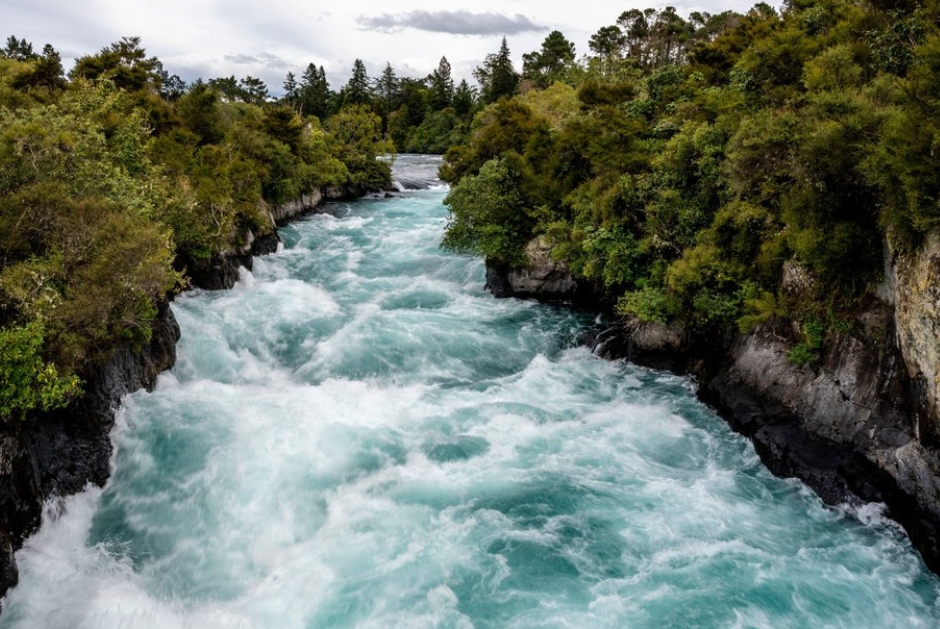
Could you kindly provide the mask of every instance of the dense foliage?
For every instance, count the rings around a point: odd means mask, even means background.
[[[0,53],[0,420],[23,416],[32,410],[60,407],[81,389],[79,377],[122,345],[147,343],[159,301],[186,282],[186,269],[223,252],[240,250],[252,236],[264,235],[274,228],[267,208],[329,185],[361,190],[386,186],[390,178],[388,162],[375,159],[392,148],[382,135],[380,117],[364,106],[341,107],[323,121],[268,98],[266,86],[250,77],[238,82],[221,79],[186,86],[178,77],[168,77],[158,59],[147,56],[136,38],[128,38],[77,60],[67,81],[57,52],[49,45],[38,55],[27,42],[11,37]],[[305,103],[312,108],[317,95],[304,92]]]
[[[845,325],[843,314],[882,273],[885,248],[912,248],[940,219],[940,27],[940,6],[935,2],[862,3],[849,0],[792,0],[778,12],[763,2],[744,15],[734,13],[678,15],[673,8],[628,11],[590,38],[591,55],[574,62],[560,33],[551,33],[541,50],[524,56],[530,82],[509,98],[496,99],[475,117],[469,141],[448,151],[442,175],[453,184],[448,200],[452,216],[444,246],[518,264],[527,241],[538,235],[552,243],[554,256],[617,302],[621,314],[703,330],[795,319],[800,332],[792,332],[796,362],[812,360],[828,327]]]
[[[284,94],[280,102],[305,115],[312,114],[322,118],[337,114],[341,109],[355,106],[378,117],[382,136],[393,143],[397,152],[443,154],[449,147],[466,140],[470,121],[477,108],[477,92],[463,80],[457,85],[453,79],[451,66],[446,57],[442,57],[437,67],[428,76],[421,78],[399,77],[389,62],[377,77],[369,78],[365,62],[357,58],[354,62],[348,82],[337,91],[332,91],[329,87],[323,67],[308,66],[299,82],[293,72],[288,74],[284,83]],[[240,84],[231,77],[226,80],[238,98],[245,100],[249,97],[244,90],[238,91]]]

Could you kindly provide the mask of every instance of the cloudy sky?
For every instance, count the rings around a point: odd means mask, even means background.
[[[496,52],[504,35],[519,69],[523,53],[538,49],[547,34],[556,28],[575,44],[578,55],[588,52],[587,41],[602,26],[611,25],[624,9],[666,6],[640,0],[581,0],[556,2],[541,0],[477,0],[473,2],[342,0],[326,3],[313,0],[158,0],[0,0],[0,36],[26,38],[38,50],[50,42],[62,55],[68,69],[73,58],[95,52],[124,36],[140,36],[149,54],[159,57],[168,71],[187,79],[250,75],[264,79],[272,93],[278,93],[288,70],[299,75],[308,63],[323,65],[334,90],[346,83],[354,60],[360,57],[373,77],[390,62],[399,76],[425,77],[444,55],[450,61],[456,79],[465,78],[473,85],[471,72],[488,53]],[[717,13],[727,9],[746,11],[754,2],[750,0],[679,0],[671,3],[683,16],[695,10]]]

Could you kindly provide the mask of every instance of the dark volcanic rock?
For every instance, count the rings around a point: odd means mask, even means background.
[[[516,268],[506,264],[490,260],[486,260],[486,279],[485,288],[498,298],[518,297],[535,299],[545,302],[568,302],[581,307],[593,306],[597,304],[597,296],[590,285],[575,279],[564,264],[552,259],[550,253],[551,248],[543,238],[537,238],[528,243],[525,249],[527,263],[524,267]]]
[[[915,443],[890,413],[869,415],[867,409],[860,407],[860,416],[847,416],[842,409],[821,407],[811,416],[795,412],[787,403],[799,404],[806,396],[799,383],[779,398],[770,397],[737,374],[732,366],[699,389],[700,398],[715,407],[734,429],[751,439],[763,463],[777,476],[801,478],[828,504],[856,504],[860,501],[881,502],[887,505],[889,515],[904,527],[927,564],[933,571],[940,572],[940,504],[937,491],[937,455]],[[842,417],[847,428],[863,422],[871,427],[847,439],[836,439],[824,436],[833,432],[832,417]],[[766,376],[772,379],[776,374],[771,371]]]
[[[277,252],[279,244],[282,242],[278,232],[273,230],[271,233],[256,238],[252,244],[251,252],[252,256],[257,256],[268,255]]]
[[[760,330],[725,341],[672,344],[677,336],[652,335],[639,327],[615,327],[600,334],[595,342],[602,354],[626,357],[639,364],[692,374],[699,381],[698,396],[727,420],[733,429],[750,438],[763,463],[776,475],[803,479],[827,504],[857,504],[862,501],[885,502],[889,515],[903,526],[929,567],[940,574],[940,457],[935,449],[916,441],[906,392],[911,385],[893,331],[892,307],[874,300],[857,317],[853,332],[830,332],[817,366],[795,365],[788,358],[789,346],[767,330]],[[616,339],[618,328],[623,338]]]
[[[505,264],[487,261],[487,276],[486,287],[497,298],[507,297],[534,298],[544,301],[566,301],[575,299],[584,291],[582,287],[568,271],[565,265],[552,259],[549,244],[540,237],[531,241],[524,249],[528,263],[523,268],[514,268]]]
[[[249,253],[240,254],[233,253],[213,254],[209,260],[191,260],[183,265],[193,287],[209,290],[220,290],[232,288],[238,280],[240,275],[240,268],[244,267],[251,271],[253,256]]]
[[[684,330],[678,328],[655,323],[634,320],[627,323],[610,327],[602,331],[590,340],[589,344],[596,355],[612,360],[623,359],[656,369],[675,371],[686,371],[687,348],[683,344]]]
[[[269,209],[270,217],[276,225],[281,226],[298,217],[308,212],[312,211],[320,204],[324,197],[323,191],[316,190],[308,194],[304,195],[294,201],[272,205]]]
[[[39,415],[20,422],[0,423],[0,596],[16,583],[17,574],[12,555],[39,526],[43,503],[50,498],[79,492],[89,483],[102,486],[108,478],[112,447],[109,435],[114,422],[114,408],[122,396],[141,388],[152,389],[158,374],[172,366],[176,358],[175,344],[179,337],[179,328],[168,304],[163,304],[155,321],[150,343],[140,351],[122,348],[103,365],[86,377],[85,393],[82,398],[63,410]]]
[[[484,288],[497,298],[508,298],[514,296],[514,292],[508,278],[510,269],[506,264],[492,262],[486,261],[486,278]]]

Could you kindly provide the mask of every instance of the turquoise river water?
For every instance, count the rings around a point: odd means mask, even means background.
[[[593,319],[564,309],[514,300],[495,300],[484,291],[482,261],[451,255],[437,248],[447,216],[441,188],[404,193],[400,198],[341,203],[282,230],[284,249],[260,260],[232,291],[185,293],[172,306],[182,328],[178,365],[160,378],[156,391],[126,397],[113,436],[116,447],[110,484],[48,506],[43,526],[18,555],[22,583],[8,594],[0,627],[10,629],[606,628],[904,629],[940,627],[940,581],[926,569],[896,526],[882,518],[877,507],[829,509],[799,482],[774,478],[760,464],[751,446],[694,399],[689,380],[595,357],[578,342]]]

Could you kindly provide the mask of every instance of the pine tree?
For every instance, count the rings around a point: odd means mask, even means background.
[[[453,79],[451,75],[451,66],[445,57],[442,57],[437,68],[431,74],[428,78],[429,88],[429,104],[432,110],[439,111],[452,106],[455,91]]]
[[[559,78],[564,69],[570,65],[575,59],[575,51],[574,44],[566,39],[560,31],[555,30],[550,33],[543,42],[540,50],[523,55],[523,77],[533,81],[542,88],[546,87]]]
[[[646,67],[649,55],[650,19],[655,14],[655,10],[642,11],[638,9],[632,9],[622,13],[617,21],[622,30],[626,55],[641,67]]]
[[[606,74],[610,72],[621,56],[621,52],[626,43],[626,39],[619,27],[615,25],[601,27],[589,40],[589,47],[597,56],[600,63],[601,71]]]
[[[171,76],[165,69],[161,73],[161,87],[159,93],[161,97],[170,102],[176,102],[186,93],[187,87],[186,83],[182,78],[175,74]]]
[[[371,103],[372,98],[369,81],[364,63],[360,59],[356,59],[353,66],[351,78],[343,89],[343,106],[352,105],[366,105]]]
[[[39,57],[33,50],[33,45],[24,38],[19,40],[12,35],[7,39],[5,48],[0,49],[0,56],[22,61],[30,61]]]
[[[397,102],[400,97],[400,90],[399,81],[391,65],[387,62],[386,67],[376,81],[375,92],[382,103],[385,111],[390,112],[396,109]]]
[[[520,78],[513,67],[507,42],[504,36],[498,53],[487,55],[483,65],[474,70],[474,75],[481,87],[483,100],[488,103],[492,103],[503,97],[510,98],[515,94]]]
[[[284,84],[283,83],[284,93],[283,102],[292,108],[296,110],[299,102],[299,86],[296,80],[295,76],[292,72],[288,72]]]
[[[103,49],[96,55],[89,55],[77,59],[70,73],[71,77],[92,80],[109,77],[117,87],[130,91],[136,91],[146,89],[159,90],[161,84],[163,67],[157,57],[147,57],[145,49],[140,46],[140,37],[125,37]]]
[[[50,44],[46,44],[42,55],[36,58],[33,67],[30,71],[24,72],[15,77],[11,83],[12,87],[19,89],[45,88],[49,92],[65,89],[67,83],[64,77],[64,72],[60,55]]]
[[[329,111],[330,92],[324,69],[321,65],[318,69],[314,64],[309,63],[301,79],[299,90],[299,108],[302,115],[312,115],[322,120],[326,117]]]
[[[265,83],[259,78],[247,76],[239,81],[239,87],[244,91],[244,100],[247,102],[260,105],[267,101],[269,97],[268,89]]]
[[[453,106],[456,114],[460,116],[464,116],[468,114],[472,111],[476,98],[475,91],[463,78],[455,89],[453,101]]]
[[[423,79],[402,78],[400,81],[401,97],[404,103],[407,107],[407,124],[411,127],[418,127],[423,121],[428,108],[428,93],[426,83]]]
[[[208,80],[208,85],[218,92],[224,102],[247,102],[247,94],[233,75],[226,77],[219,77]]]

